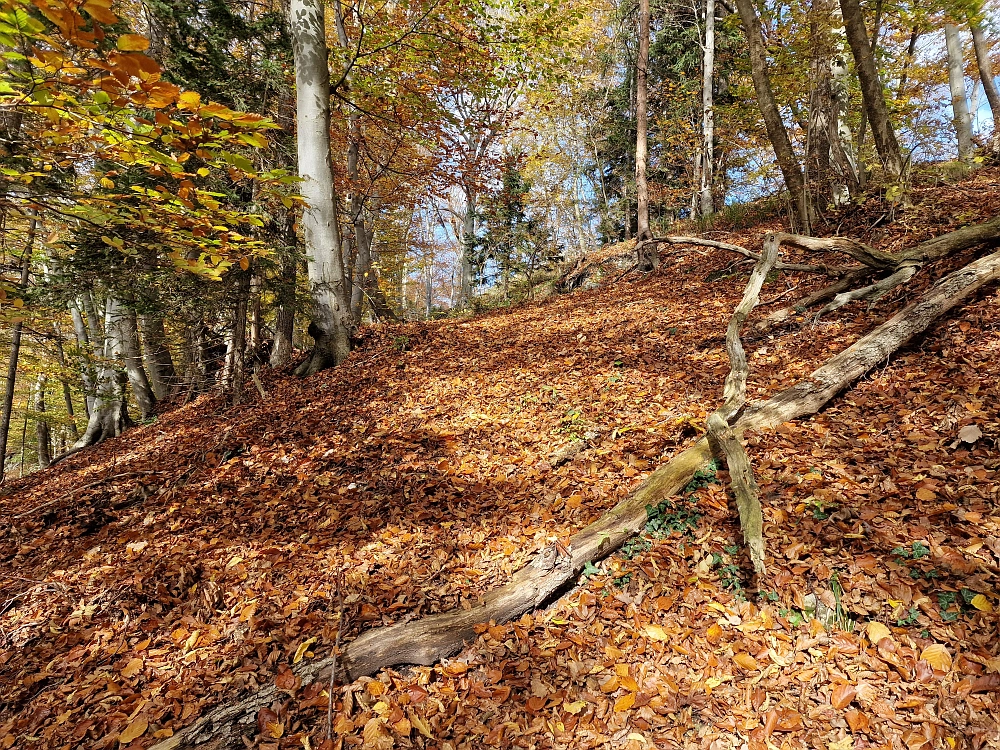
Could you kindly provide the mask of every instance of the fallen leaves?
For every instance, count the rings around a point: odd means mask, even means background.
[[[920,659],[925,661],[937,672],[947,672],[951,670],[952,664],[952,657],[948,650],[943,644],[931,644],[924,648],[920,654]]]
[[[140,716],[131,722],[119,736],[118,739],[121,745],[126,745],[144,734],[148,728],[148,722],[144,717]]]

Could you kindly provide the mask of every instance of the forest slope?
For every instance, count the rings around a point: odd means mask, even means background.
[[[318,747],[325,735],[326,700],[317,685],[298,690],[290,665],[330,653],[341,595],[348,639],[367,628],[474,602],[551,540],[564,539],[608,509],[653,467],[688,443],[718,404],[728,363],[721,339],[746,273],[718,276],[734,259],[721,252],[671,249],[659,273],[471,319],[373,329],[345,365],[304,380],[265,374],[268,397],[232,409],[207,397],[3,489],[0,510],[11,531],[0,544],[4,650],[0,656],[0,747],[82,747],[147,746],[241,691],[277,681],[289,698],[260,722],[260,746]],[[1000,642],[996,609],[1000,607],[1000,508],[998,504],[1000,297],[990,288],[812,419],[747,437],[764,500],[770,577],[751,589],[725,487],[708,475],[659,517],[678,532],[630,545],[547,610],[492,628],[454,661],[356,682],[335,713],[335,736],[347,746],[698,747],[893,747],[996,746],[1000,740]],[[812,325],[800,320],[768,335],[747,334],[751,398],[763,398],[801,377],[892,314],[906,297],[975,255],[971,252],[932,267],[873,307],[850,305]],[[1000,213],[1000,171],[983,169],[964,183],[915,190],[915,206],[892,223],[872,229],[879,217],[858,209],[839,230],[888,251]],[[793,300],[818,281],[782,274],[764,286],[760,315]],[[802,618],[811,596],[845,611],[831,632]],[[711,236],[758,249],[764,232],[778,224]],[[597,436],[570,461],[554,467],[559,449],[580,435]]]

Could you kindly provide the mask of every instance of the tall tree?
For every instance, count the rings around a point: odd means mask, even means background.
[[[809,213],[807,197],[802,170],[796,157],[774,96],[768,74],[766,48],[760,22],[753,0],[736,0],[736,5],[748,42],[752,77],[758,103],[769,139],[774,150],[777,162],[792,200],[794,221],[801,223],[804,229],[808,231]]]
[[[713,92],[714,84],[715,40],[715,0],[705,0],[705,26],[703,56],[702,102],[702,161],[700,173],[699,211],[702,216],[708,216],[714,213],[713,188],[714,162],[714,141],[715,137]]]
[[[637,210],[637,226],[636,239],[639,250],[638,259],[639,271],[652,271],[658,263],[655,244],[646,241],[652,239],[649,216],[649,194],[647,182],[648,138],[648,79],[650,28],[650,9],[649,0],[639,0],[638,51],[636,62],[636,165],[635,169]]]
[[[964,75],[964,58],[958,30],[954,24],[946,22],[944,28],[947,53],[948,73],[953,115],[953,123],[957,139],[959,158],[964,161],[972,159],[973,149],[971,121]]]
[[[291,0],[290,21],[295,61],[298,169],[301,180],[300,191],[305,201],[302,218],[312,303],[310,332],[315,342],[311,355],[296,372],[304,376],[343,362],[350,353],[350,335],[352,327],[350,300],[341,249],[341,236],[337,215],[337,197],[333,180],[330,147],[330,83],[323,0]]]
[[[840,4],[848,42],[852,52],[861,89],[863,102],[870,124],[876,148],[884,168],[891,179],[899,181],[903,174],[903,162],[901,152],[890,117],[889,112],[859,0],[840,0]]]
[[[995,80],[989,55],[989,50],[982,27],[974,18],[970,18],[970,25],[978,68],[981,80],[991,111],[994,129],[992,147],[994,151],[1000,151],[1000,95]]]

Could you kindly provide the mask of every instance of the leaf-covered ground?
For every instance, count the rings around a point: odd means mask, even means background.
[[[708,282],[734,261],[725,253],[673,250],[659,273],[472,319],[374,329],[346,366],[305,380],[265,373],[267,397],[233,409],[210,397],[162,415],[159,420],[4,488],[0,512],[9,532],[0,544],[0,748],[142,748],[188,724],[205,709],[273,681],[288,695],[246,740],[263,748],[320,748],[326,735],[326,686],[300,687],[289,672],[294,662],[326,656],[334,645],[339,597],[344,601],[345,640],[365,629],[475,602],[550,540],[565,538],[597,517],[701,431],[705,416],[717,406],[727,365],[721,336],[746,279],[745,272]],[[1000,383],[1000,296],[989,288],[812,419],[747,438],[765,501],[769,576],[751,581],[722,474],[706,474],[654,516],[655,531],[599,565],[547,610],[484,631],[463,654],[438,666],[386,672],[337,690],[333,747],[729,748],[972,748],[1000,746],[1000,503]],[[891,314],[919,288],[972,256],[923,271],[914,286],[868,307],[854,304],[814,324],[801,319],[766,336],[752,333],[753,321],[820,282],[782,275],[766,284],[747,337],[753,399],[786,387]],[[861,207],[840,230],[890,250],[1000,212],[999,173],[985,169],[966,182],[915,191],[915,207],[885,227]],[[558,450],[588,432],[598,436],[568,463],[553,467]],[[711,235],[757,247],[766,227]]]

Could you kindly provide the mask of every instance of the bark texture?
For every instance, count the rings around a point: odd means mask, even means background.
[[[50,445],[50,430],[46,415],[45,392],[47,384],[47,376],[41,373],[36,380],[34,399],[34,409],[36,428],[36,438],[38,469],[48,468],[52,460]]]
[[[953,113],[953,124],[956,134],[959,158],[964,161],[971,160],[973,152],[971,120],[964,75],[964,59],[958,29],[954,24],[945,23],[945,32],[948,66],[949,87],[951,96]]]
[[[651,238],[649,215],[649,195],[646,175],[648,155],[647,143],[648,117],[648,89],[647,78],[649,58],[650,16],[650,7],[649,0],[639,0],[638,53],[636,63],[636,162],[635,168],[637,201],[637,263],[640,271],[648,272],[655,268],[657,259],[655,254],[641,244]]]
[[[703,55],[702,106],[702,164],[700,178],[699,203],[699,212],[701,216],[711,216],[714,212],[714,203],[712,190],[714,179],[714,96],[715,18],[715,0],[705,0],[705,31]]]
[[[858,0],[839,0],[848,40],[855,62],[864,105],[871,128],[877,152],[888,176],[898,182],[903,177],[903,162],[900,149],[890,118],[881,81],[877,69],[863,14]]]
[[[4,399],[0,416],[0,483],[4,478],[7,454],[7,448],[13,405],[16,382],[17,369],[20,353],[23,325],[23,321],[18,321],[13,325],[9,360],[5,386]],[[26,245],[21,257],[20,280],[20,289],[26,289],[30,276],[30,261],[37,225],[37,220],[33,215],[30,220]]]
[[[341,249],[341,236],[337,215],[337,198],[333,181],[330,151],[330,88],[324,6],[323,0],[290,0],[290,18],[296,74],[297,142],[300,191],[305,201],[302,219],[308,263],[308,274],[313,302],[311,331],[315,342],[310,357],[297,372],[302,376],[342,363],[350,353],[350,301]]]
[[[803,174],[793,150],[773,93],[767,71],[766,48],[760,22],[753,0],[736,0],[736,5],[748,42],[752,77],[755,91],[768,136],[774,150],[778,165],[792,200],[793,210],[793,227],[796,222],[803,223],[808,221],[808,205]]]
[[[994,127],[992,142],[993,152],[1000,151],[1000,100],[1000,95],[995,80],[989,55],[989,50],[984,33],[981,26],[974,21],[970,23],[975,54],[980,77],[991,111]]]

